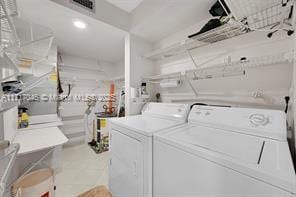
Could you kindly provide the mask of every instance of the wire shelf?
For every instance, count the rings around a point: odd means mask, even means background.
[[[4,53],[2,58],[1,56],[0,59],[0,67],[1,69],[0,74],[1,72],[0,82],[5,82],[5,81],[10,79],[19,75],[19,70],[18,68],[11,58]],[[9,73],[10,74],[5,74],[5,73]]]
[[[246,19],[247,17],[248,26],[252,29],[256,29],[260,30],[261,29],[265,29],[270,28],[275,25],[278,25],[285,20],[288,20],[289,18],[289,12],[284,12],[287,10],[283,8],[282,4],[277,4],[262,10],[252,15],[247,16]]]
[[[13,22],[16,28],[15,29],[19,39],[19,44],[15,45],[5,48],[5,52],[10,55],[14,56],[14,61],[18,66],[23,67],[30,67],[34,64],[36,64],[46,60],[48,56],[49,52],[51,48],[54,35],[51,29],[48,28],[41,25],[36,24],[23,20],[18,17],[14,17]]]
[[[242,35],[254,31],[272,31],[282,29],[284,24],[288,26],[287,30],[294,30],[294,25],[290,22],[291,18],[290,14],[293,4],[294,0],[290,0],[286,6],[283,6],[281,0],[266,0],[262,1],[256,0],[225,0],[230,8],[234,17],[230,17],[229,21],[223,25],[214,29],[208,31],[191,38],[165,48],[156,50],[144,56],[147,59],[156,60],[160,60],[166,58],[172,57],[190,50],[202,47],[218,42]],[[276,28],[274,27],[279,26]]]
[[[155,51],[145,56],[144,57],[148,59],[155,60],[159,60],[165,58],[167,58],[178,55],[178,54],[186,52],[187,50],[191,50],[205,46],[209,44],[215,43],[221,41],[238,36],[242,35],[250,31],[240,23],[236,22],[237,21],[230,20],[229,22],[221,26],[201,34],[168,47],[161,49]]]
[[[282,4],[282,0],[263,0],[265,1],[259,0],[225,0],[225,1],[227,5],[230,9],[233,16],[238,20],[242,20],[247,17],[259,14],[260,15],[264,12],[269,15],[263,15],[265,19],[267,16],[271,16],[274,14],[264,11],[277,11],[274,13],[279,13],[277,7]],[[276,7],[276,10],[272,10],[275,9]]]
[[[6,17],[7,15],[11,17],[12,16],[17,16],[18,14],[17,6],[16,1],[17,0],[1,0],[0,3],[1,1],[0,15],[1,19]],[[5,7],[5,11],[4,9]]]
[[[207,66],[201,67],[197,69],[188,70],[181,72],[176,72],[167,74],[143,77],[143,81],[149,82],[150,81],[157,81],[165,79],[175,79],[180,78],[183,74],[189,75],[193,74],[193,79],[215,78],[215,76],[232,76],[232,73],[240,75],[244,75],[245,69],[252,69],[264,67],[271,66],[278,64],[288,64],[293,62],[294,56],[294,52],[284,52],[282,53],[274,54],[257,57],[253,57],[227,63],[219,64],[211,66]]]
[[[211,79],[220,78],[233,77],[242,76],[246,75],[246,71],[242,69],[234,69],[230,70],[229,69],[218,72],[202,73],[201,73],[197,76],[195,76],[191,79],[194,80],[200,80]]]
[[[18,67],[15,64],[11,57],[4,52],[5,49],[10,47],[13,46],[18,46],[18,38],[16,32],[15,27],[11,18],[18,15],[18,13],[16,4],[16,0],[0,0],[0,53],[1,51],[0,58],[0,70],[1,68],[0,74],[1,72],[0,82],[2,82],[10,79],[17,76],[19,73]]]
[[[14,24],[13,25],[12,17],[17,16],[18,14],[16,2],[16,0],[0,0],[0,24],[1,36],[0,34],[1,42],[1,48],[7,48],[11,46],[16,45],[18,44],[18,40]]]
[[[277,64],[288,64],[292,62],[293,56],[293,52],[289,53],[284,53],[274,54],[263,56],[248,58],[244,59],[246,60],[242,60],[221,64],[220,64],[208,67],[204,67],[187,71],[188,72],[201,72],[215,70],[224,70],[236,68],[248,69],[253,68],[258,68],[267,66],[271,66]]]
[[[248,32],[248,29],[244,27],[240,24],[234,21],[230,21],[230,22],[225,24],[221,26],[204,33],[191,38],[192,39],[199,40],[197,41],[208,43],[213,43],[228,39],[230,38],[244,34]]]
[[[47,59],[52,44],[53,38],[53,34],[52,30],[46,27],[23,20],[18,16],[18,12],[17,7],[16,0],[0,0],[0,10],[1,18],[0,28],[1,32],[0,37],[1,51],[1,57],[5,52],[16,65],[25,67],[29,67],[36,63],[39,63]]]

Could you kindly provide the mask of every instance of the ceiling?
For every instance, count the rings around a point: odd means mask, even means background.
[[[48,0],[18,0],[17,2],[21,17],[25,19],[30,20],[34,23],[40,24],[48,27],[53,30],[55,35],[54,44],[58,46],[60,52],[81,57],[104,61],[113,62],[121,61],[124,57],[124,39],[126,32],[102,22],[60,5]],[[73,26],[73,19],[79,19],[87,23],[87,29],[79,29]]]
[[[125,11],[129,13],[135,9],[143,0],[105,0],[108,2]]]
[[[209,18],[208,9],[213,5],[216,0],[113,0],[99,1],[100,5],[97,9],[95,14],[86,14],[82,11],[71,8],[72,4],[67,1],[61,0],[61,2],[67,2],[69,6],[57,3],[50,0],[17,0],[21,17],[31,21],[51,28],[55,34],[54,44],[58,46],[60,52],[76,56],[98,60],[112,62],[118,62],[124,59],[124,38],[127,32],[115,27],[117,22],[124,24],[123,26],[127,26],[130,32],[154,43],[166,38],[175,33],[183,30]],[[79,19],[87,23],[87,28],[82,30],[73,26],[73,19]],[[119,21],[126,14],[127,16],[126,21]]]
[[[213,4],[217,0],[144,0],[131,14],[131,32],[153,42],[159,41],[177,32],[181,31],[185,29],[209,18],[210,16],[208,11]]]

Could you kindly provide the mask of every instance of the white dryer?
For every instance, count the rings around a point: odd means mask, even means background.
[[[188,123],[182,126],[176,128],[163,131],[154,135],[153,154],[153,197],[271,197],[296,197],[296,179],[291,157],[287,141],[286,117],[282,111],[254,109],[211,107],[203,106],[195,106],[191,111],[189,116]]]
[[[110,138],[110,154],[109,177],[109,187],[114,197],[152,197],[152,135],[156,132],[183,124],[187,121],[188,114],[190,109],[190,105],[181,104],[149,103],[144,108],[141,115],[132,116],[121,118],[111,119],[110,122],[111,127]]]

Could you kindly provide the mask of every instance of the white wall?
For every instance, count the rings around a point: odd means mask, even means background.
[[[123,61],[116,62],[114,66],[116,67],[115,71],[114,72],[114,77],[117,78],[124,77],[125,73],[124,69],[125,70],[124,60],[121,60]]]
[[[151,75],[155,71],[154,64],[150,61],[142,57],[147,53],[152,50],[152,44],[134,35],[130,34],[125,38],[125,85],[126,95],[125,99],[126,111],[126,115],[132,115],[140,113],[140,111],[144,103],[131,99],[131,88],[136,88],[136,89],[140,88],[143,75]]]
[[[99,61],[77,57],[65,54],[61,54],[63,64],[62,68],[66,69],[60,73],[61,80],[63,85],[64,95],[67,95],[68,91],[68,85],[70,82],[73,86],[71,93],[71,95],[89,95],[93,94],[98,95],[102,95],[109,94],[109,90],[111,82],[103,81],[105,80],[109,80],[121,73],[123,69],[121,64],[115,64],[107,62]],[[61,127],[62,131],[73,141],[80,140],[84,140],[84,113],[87,108],[87,104],[84,102],[62,102],[60,105],[60,114],[62,118],[65,125]],[[93,112],[100,112],[104,111],[103,106],[107,102],[98,102]],[[93,115],[91,115],[89,119],[89,128],[92,129],[91,122],[92,124]],[[71,70],[70,67],[81,68],[78,70]],[[121,87],[121,84],[115,87]]]
[[[192,82],[195,89],[198,93],[198,97],[195,97],[186,80],[180,89],[161,89],[156,84],[155,89],[161,93],[163,101],[170,102],[190,102],[199,101],[219,103],[229,103],[238,106],[253,106],[260,107],[284,109],[284,96],[291,94],[292,64],[279,64],[262,68],[246,70],[246,76],[212,79],[196,81]],[[266,33],[259,33],[255,32],[210,45],[199,49],[192,50],[192,53],[195,58],[197,64],[206,67],[225,63],[230,56],[232,61],[239,61],[241,57],[251,58],[272,55],[292,51],[293,47],[292,37],[288,37],[284,34],[280,33],[275,35],[272,39],[267,38]],[[187,53],[155,62],[155,64],[159,74],[173,73],[196,68]],[[206,23],[203,22],[176,33],[157,43],[155,43],[154,48],[164,47],[185,40],[188,35],[195,33]],[[204,65],[203,63],[216,56],[223,53],[227,54]],[[258,92],[262,94],[257,99],[252,96]]]
[[[292,92],[295,85],[296,71],[294,63],[294,75],[293,72],[293,62],[286,64],[276,64],[254,69],[246,69],[246,75],[226,78],[221,78],[193,81],[191,81],[198,95],[196,97],[188,84],[183,77],[184,84],[179,88],[173,89],[167,88],[162,90],[158,85],[154,85],[155,91],[160,92],[163,102],[175,102],[188,103],[201,102],[213,104],[228,105],[243,107],[251,107],[285,110],[285,95],[295,99],[295,93]],[[287,36],[284,32],[277,33],[271,39],[266,37],[266,32],[254,32],[248,34],[213,44],[197,49],[191,51],[198,66],[207,67],[226,63],[230,56],[232,61],[238,61],[242,57],[253,58],[265,56],[271,56],[276,54],[287,53],[291,55],[295,46],[295,38]],[[164,74],[178,72],[196,68],[189,56],[187,52],[170,58],[154,62],[157,70],[157,74]],[[154,49],[165,47],[184,41],[188,35],[198,32],[201,27],[206,23],[204,22],[193,26],[169,36],[165,39],[154,44]],[[290,106],[287,118],[289,127],[293,125],[293,115],[296,116],[296,111],[294,105],[294,115]],[[219,54],[227,53],[209,63],[203,64],[203,63]],[[288,135],[293,136],[293,134]]]

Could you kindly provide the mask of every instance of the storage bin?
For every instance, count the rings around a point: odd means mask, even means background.
[[[13,185],[12,190],[12,196],[15,197],[54,197],[54,179],[53,175],[54,175],[53,169],[47,168],[46,169],[42,169],[34,171],[17,180],[15,184]]]

